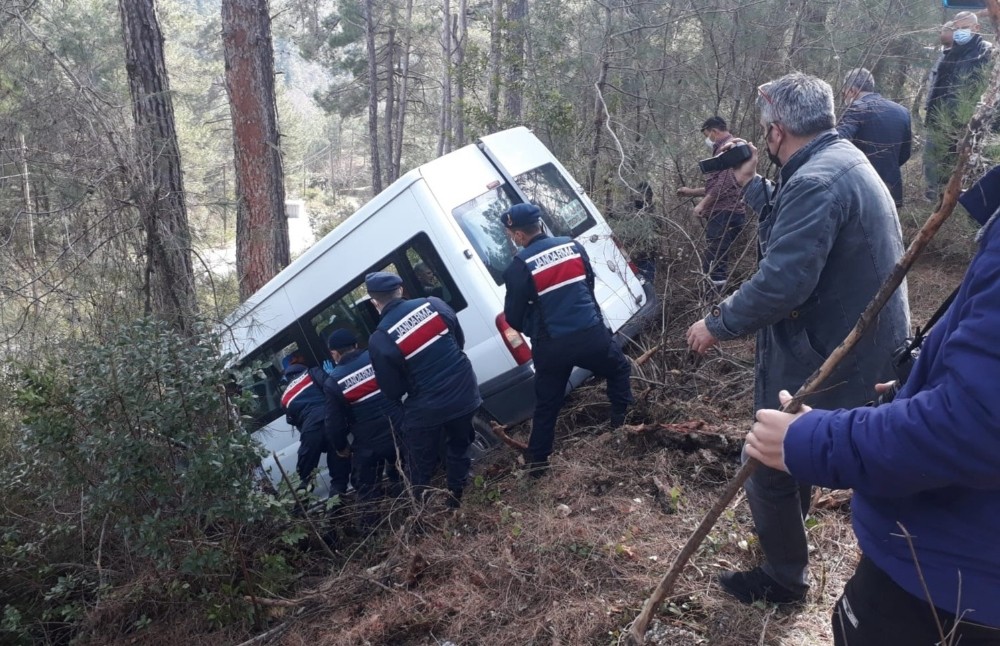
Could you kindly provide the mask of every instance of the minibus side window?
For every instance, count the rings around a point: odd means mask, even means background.
[[[563,176],[551,162],[515,177],[515,181],[532,203],[536,204],[542,211],[542,217],[552,234],[558,236],[578,237],[597,223]]]
[[[435,296],[444,301],[457,312],[465,308],[466,303],[450,275],[445,268],[442,260],[425,235],[420,234],[406,250],[406,260],[412,270],[415,281],[415,288],[407,290],[407,297],[424,297]]]
[[[286,334],[276,338],[249,356],[242,363],[245,367],[260,363],[259,369],[251,373],[249,383],[243,383],[244,389],[251,389],[256,396],[253,410],[248,412],[253,419],[251,430],[255,430],[279,417],[282,413],[281,408],[281,397],[284,390],[284,361],[301,347],[298,341],[292,340],[291,336]],[[313,367],[315,358],[306,348],[304,355],[308,364]]]
[[[360,348],[366,348],[368,339],[377,326],[379,318],[376,310],[370,300],[362,277],[358,277],[350,287],[348,292],[330,304],[311,318],[311,324],[324,348],[327,340],[335,329],[347,329],[356,335]],[[387,265],[373,267],[368,271],[384,271],[399,274],[395,264],[391,263]]]
[[[467,237],[476,253],[484,264],[497,285],[503,284],[502,274],[513,258],[517,250],[508,238],[500,217],[513,203],[500,186],[461,205],[453,210],[452,214]]]

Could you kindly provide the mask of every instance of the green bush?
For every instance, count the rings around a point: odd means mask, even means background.
[[[156,612],[196,609],[208,626],[253,619],[253,608],[244,598],[260,589],[278,590],[290,580],[290,568],[272,553],[280,543],[277,528],[287,508],[258,487],[254,475],[262,453],[239,423],[238,403],[227,397],[225,360],[210,333],[186,339],[156,322],[144,321],[122,327],[110,343],[62,349],[56,356],[3,372],[3,386],[18,421],[11,459],[3,466],[0,547],[0,642],[60,643],[90,631],[106,631],[110,620],[116,632],[142,631]]]

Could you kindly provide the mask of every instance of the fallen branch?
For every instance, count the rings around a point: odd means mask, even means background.
[[[812,498],[811,506],[815,509],[825,509],[832,510],[841,509],[849,505],[852,497],[852,490],[835,490],[824,492],[817,489]]]
[[[501,425],[495,422],[491,421],[491,429],[496,437],[512,448],[518,451],[523,452],[527,450],[527,444],[511,437],[506,432],[507,426]]]
[[[652,476],[652,482],[657,491],[655,498],[660,504],[662,511],[666,514],[674,514],[678,511],[675,500],[676,496],[667,487],[657,476]]]
[[[938,207],[920,230],[905,253],[861,315],[856,325],[847,337],[806,381],[782,410],[793,414],[800,410],[803,399],[817,389],[858,342],[901,282],[916,259],[953,211],[961,190],[961,183],[974,145],[979,135],[990,122],[994,107],[1000,100],[1000,65],[994,64],[990,82],[973,115],[958,147],[959,156]],[[681,572],[730,503],[759,464],[756,460],[748,459],[730,482],[678,554],[630,627],[626,643],[632,646],[640,646],[644,643],[646,629],[657,607],[672,590]],[[992,18],[1000,15],[1000,0],[986,0]]]
[[[647,362],[653,355],[661,349],[662,344],[654,347],[648,350],[638,357],[635,361],[635,366],[640,366]]]
[[[237,645],[238,646],[252,646],[256,644],[260,644],[273,637],[277,637],[286,631],[290,626],[290,624],[286,622],[279,625],[271,629],[266,632],[252,638]]]

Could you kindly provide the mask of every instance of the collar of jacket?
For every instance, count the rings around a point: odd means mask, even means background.
[[[977,53],[982,46],[983,39],[979,33],[973,33],[972,37],[967,43],[960,45],[956,43],[948,50],[944,54],[945,58],[949,60],[960,60],[964,59],[971,53]]]
[[[831,129],[820,133],[811,141],[795,153],[781,169],[780,178],[780,184],[784,185],[800,167],[806,163],[816,152],[825,148],[839,139],[839,135],[835,129]]]
[[[357,358],[360,354],[364,352],[365,350],[361,348],[356,348],[342,355],[339,363],[338,361],[338,365],[345,364]]]
[[[380,320],[386,316],[386,314],[399,305],[404,302],[405,299],[401,298],[396,298],[387,303],[383,309],[381,313],[379,318]]]
[[[543,232],[541,232],[532,238],[526,243],[524,248],[528,247],[537,241],[550,237]]]

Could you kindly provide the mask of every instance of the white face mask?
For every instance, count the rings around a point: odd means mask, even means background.
[[[972,37],[972,31],[969,29],[959,29],[954,31],[953,36],[953,40],[956,44],[961,45],[968,43]]]
[[[706,146],[711,149],[714,148],[714,143],[710,137],[706,137],[705,142]]]

